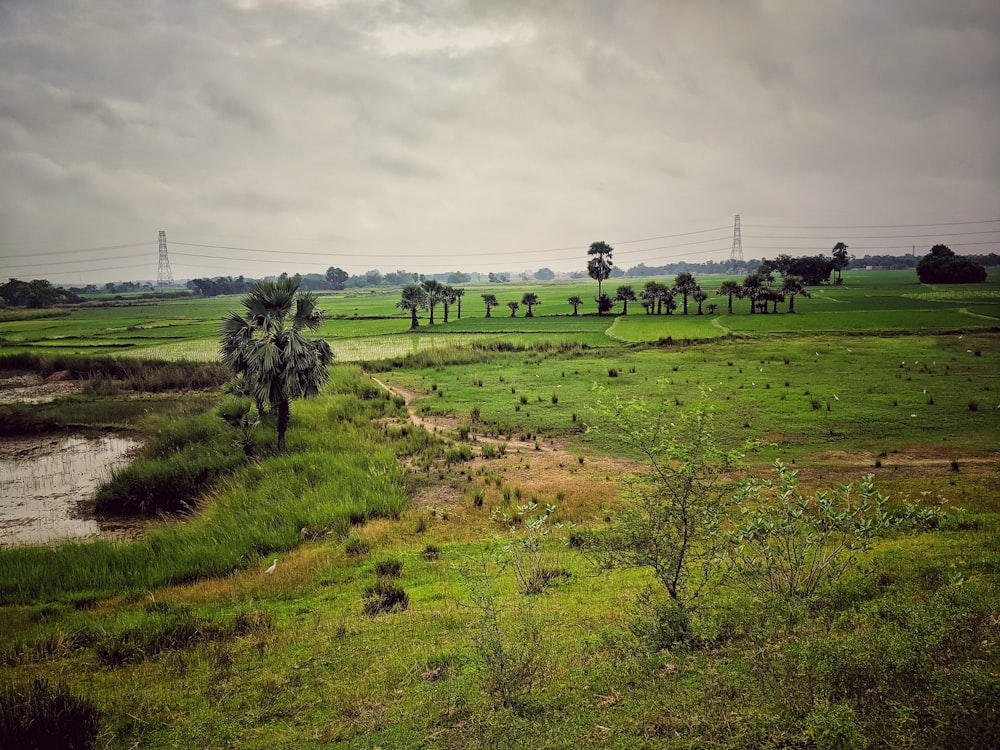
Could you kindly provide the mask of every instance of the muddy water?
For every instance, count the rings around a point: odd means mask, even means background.
[[[89,438],[70,436],[51,438],[20,439],[0,442],[0,547],[51,542],[63,539],[93,536],[102,532],[97,522],[82,516],[79,505],[92,496],[101,482],[109,476],[111,469],[127,464],[130,454],[140,445],[136,441],[119,437]]]

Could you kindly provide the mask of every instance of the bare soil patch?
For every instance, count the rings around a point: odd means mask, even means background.
[[[63,379],[48,381],[36,374],[25,374],[9,377],[0,378],[0,404],[14,404],[18,403],[31,404],[47,403],[82,390],[83,384],[79,381]]]

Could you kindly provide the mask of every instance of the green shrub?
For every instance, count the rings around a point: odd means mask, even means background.
[[[817,750],[864,750],[869,747],[869,741],[859,726],[857,718],[852,707],[846,704],[835,704],[814,709],[806,718],[807,734],[813,739]]]
[[[398,558],[389,558],[376,562],[374,567],[376,575],[382,578],[400,578],[403,564]]]
[[[364,612],[373,618],[379,614],[406,610],[409,604],[409,597],[403,588],[385,579],[380,579],[375,583],[365,588],[362,595]]]
[[[366,554],[370,551],[370,545],[368,541],[353,532],[348,537],[345,544],[345,551],[348,556],[360,556]]]
[[[90,700],[72,695],[66,685],[60,683],[52,688],[45,679],[35,679],[31,685],[6,687],[0,694],[0,747],[29,749],[62,748],[69,750],[84,750],[95,746],[102,715]]]

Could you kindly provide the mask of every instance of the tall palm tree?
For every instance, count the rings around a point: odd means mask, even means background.
[[[587,267],[589,276],[599,282],[598,300],[603,296],[602,285],[603,281],[609,278],[613,264],[611,259],[614,248],[603,241],[592,243],[588,251],[588,255],[592,256],[588,262]]]
[[[514,301],[508,301],[507,305],[511,311],[511,317],[516,317],[516,313],[520,306],[518,302]]]
[[[457,302],[457,317],[460,321],[461,317],[461,301],[466,292],[465,288],[452,288],[452,291],[454,298]]]
[[[522,297],[521,303],[527,307],[527,311],[525,317],[533,317],[533,306],[541,304],[536,294],[532,292],[526,292]]]
[[[675,279],[674,290],[683,296],[683,314],[688,315],[688,299],[696,290],[698,286],[692,274],[688,272],[680,272]]]
[[[429,309],[429,325],[434,325],[434,311],[437,304],[443,301],[446,287],[435,279],[425,279],[420,283],[427,295],[427,302]]]
[[[627,315],[627,305],[629,301],[636,301],[636,295],[633,289],[630,285],[622,285],[617,288],[615,297],[614,299],[623,303],[622,315]]]
[[[448,324],[450,306],[457,301],[454,288],[447,285],[442,287],[441,301],[443,306],[443,322]]]
[[[578,315],[578,308],[583,302],[582,298],[575,295],[568,298],[567,302],[573,307],[573,314],[574,316]]]
[[[486,309],[485,318],[491,318],[491,309],[498,306],[499,304],[495,294],[489,293],[481,295]]]
[[[758,272],[745,276],[742,286],[742,296],[750,300],[750,314],[756,313],[756,306],[758,301],[767,290],[767,282],[764,276]]]
[[[428,305],[428,297],[426,292],[422,286],[415,284],[409,284],[404,287],[401,292],[401,299],[396,303],[396,307],[411,313],[411,330],[416,329],[419,325],[417,314],[418,310],[426,309]]]
[[[290,419],[290,403],[293,399],[315,397],[329,378],[329,365],[333,359],[333,354],[326,340],[307,338],[305,331],[318,329],[324,320],[324,314],[317,306],[317,298],[314,293],[298,293],[299,283],[287,277],[276,281],[257,281],[241,300],[246,316],[230,310],[221,324],[220,354],[223,362],[234,371],[241,392],[253,398],[260,412],[271,411],[277,415],[278,450],[286,449],[285,437]]]
[[[795,296],[800,295],[806,297],[812,297],[806,288],[801,277],[792,275],[784,277],[781,292],[788,298],[788,313],[795,313],[794,304]]]
[[[728,296],[728,314],[733,315],[733,298],[742,296],[742,287],[738,282],[732,281],[725,281],[720,286],[716,294],[719,296]]]

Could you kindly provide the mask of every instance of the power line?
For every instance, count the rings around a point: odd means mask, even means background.
[[[743,225],[753,228],[784,229],[875,229],[898,228],[913,228],[968,225],[994,223],[1000,223],[1000,218],[990,220],[984,220],[949,222],[942,222],[926,224],[905,224],[883,225],[762,225]]]
[[[145,246],[150,244],[147,240],[146,242],[107,246],[66,250],[54,251],[38,253],[26,253],[10,255],[9,258],[28,257],[38,257],[56,255],[62,255],[110,250],[123,249]]]

